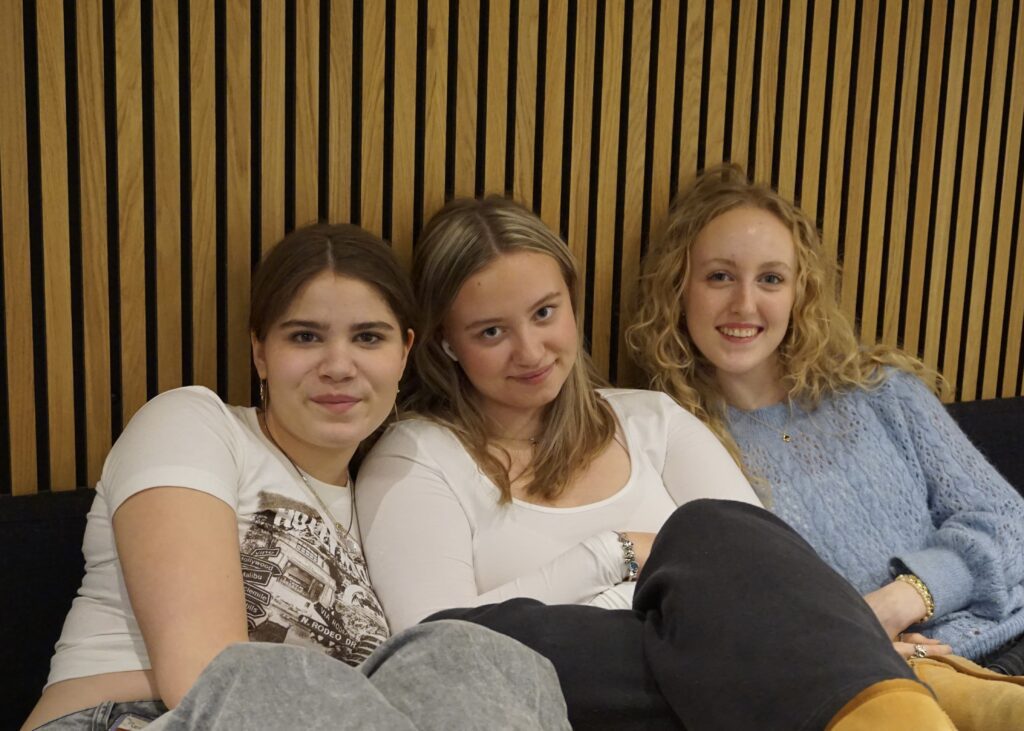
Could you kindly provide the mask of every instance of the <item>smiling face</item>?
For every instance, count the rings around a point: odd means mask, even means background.
[[[537,433],[544,408],[556,398],[569,375],[577,356],[578,338],[569,290],[556,260],[547,255],[530,251],[517,251],[502,255],[464,282],[443,321],[443,333],[457,357],[459,364],[480,398],[481,408],[493,423],[496,436],[532,436]]]
[[[796,256],[794,240],[788,228],[774,215],[762,209],[743,207],[731,210],[715,218],[699,232],[690,254],[690,269],[683,293],[685,325],[693,342],[715,369],[718,382],[731,402],[736,403],[735,394],[771,394],[770,402],[776,401],[780,383],[778,348],[786,335],[795,298]]]
[[[267,426],[280,447],[298,464],[322,481],[333,482],[339,477],[330,475],[332,466],[340,465],[342,474],[356,446],[382,423],[392,408],[412,341],[412,331],[403,332],[392,310],[378,291],[360,280],[338,275],[328,270],[319,274],[302,287],[282,316],[270,325],[263,341],[252,338],[253,358],[260,378],[267,380]]]

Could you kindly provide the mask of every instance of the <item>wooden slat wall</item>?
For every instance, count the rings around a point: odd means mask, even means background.
[[[423,222],[451,196],[511,192],[569,241],[587,285],[582,325],[600,369],[622,384],[640,382],[625,352],[620,313],[634,295],[639,258],[650,235],[661,227],[671,195],[701,167],[730,158],[799,200],[818,221],[828,252],[844,261],[843,306],[861,321],[865,342],[900,342],[943,370],[963,400],[1024,394],[1024,247],[1020,230],[1024,181],[1024,14],[1021,0],[749,0],[25,0],[0,3],[0,343],[0,491],[22,493],[94,483],[112,439],[146,398],[183,383],[204,383],[237,403],[253,395],[245,320],[251,268],[262,252],[292,227],[317,219],[352,220],[390,239],[406,265]]]

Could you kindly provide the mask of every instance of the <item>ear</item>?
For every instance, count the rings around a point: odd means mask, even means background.
[[[415,334],[413,329],[409,328],[407,331],[405,341],[403,345],[402,367],[403,373],[407,363],[408,357],[411,351],[415,338]]]
[[[255,332],[251,330],[250,336],[252,351],[253,362],[260,380],[265,380],[267,376],[267,372],[266,361],[264,355],[264,343],[258,339]]]

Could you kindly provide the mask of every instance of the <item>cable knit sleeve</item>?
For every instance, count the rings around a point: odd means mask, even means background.
[[[923,579],[934,597],[938,617],[966,607],[978,615],[1000,620],[1008,614],[1011,591],[1024,582],[1024,500],[971,443],[939,401],[914,377],[901,372],[892,374],[877,394],[876,407],[892,438],[928,488],[929,510],[935,529],[922,549],[892,557],[891,568],[894,574],[908,570]]]

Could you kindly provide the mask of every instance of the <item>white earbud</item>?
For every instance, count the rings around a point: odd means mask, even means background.
[[[459,360],[456,354],[449,343],[446,339],[442,339],[441,344],[442,349],[451,360],[457,362]]]

